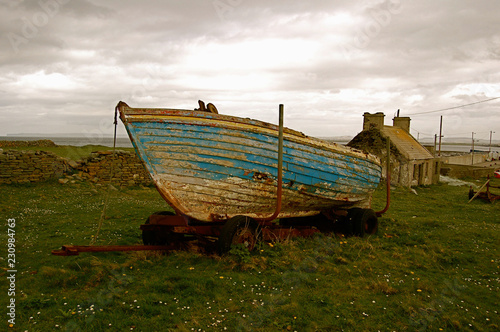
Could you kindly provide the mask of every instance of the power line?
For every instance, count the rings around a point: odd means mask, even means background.
[[[413,131],[417,132],[420,136],[429,137],[434,137],[435,134],[434,133],[432,134],[427,132],[423,132],[419,130],[414,127],[411,127],[411,131]],[[449,138],[458,137],[462,137],[465,135],[470,135],[470,132],[463,132],[455,133],[457,132],[449,134],[447,134],[446,137]],[[475,131],[475,134],[479,134],[483,135],[480,137],[485,137],[489,135],[490,131]]]
[[[432,134],[424,132],[418,130],[413,127],[410,129],[416,132],[421,135],[426,136],[432,137],[435,135],[433,134]]]
[[[432,113],[450,110],[460,108],[477,104],[491,101],[497,99],[499,99],[500,97],[495,97],[489,99],[476,102],[468,104],[461,105],[453,107],[435,110],[430,111],[420,112],[409,114],[410,115],[415,116],[413,115],[418,115]]]

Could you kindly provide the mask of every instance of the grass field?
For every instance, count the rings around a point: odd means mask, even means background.
[[[292,239],[274,244],[261,243],[253,253],[237,250],[224,257],[192,250],[168,253],[150,252],[80,254],[72,257],[53,256],[50,251],[66,244],[88,245],[96,231],[106,191],[86,183],[63,185],[50,182],[34,185],[1,185],[0,211],[5,223],[0,238],[2,249],[1,293],[6,294],[9,288],[7,265],[8,219],[15,219],[16,270],[15,291],[15,331],[244,331],[496,331],[499,327],[500,254],[499,205],[476,200],[467,205],[468,186],[455,187],[444,184],[416,188],[416,194],[405,188],[393,189],[391,210],[380,220],[379,235],[366,238],[350,238],[322,235],[307,239]],[[97,244],[141,244],[139,225],[153,212],[169,209],[154,188],[131,188],[111,192],[106,215]],[[11,297],[1,296],[2,325],[8,328],[7,306]],[[375,193],[375,210],[384,206],[384,190]]]

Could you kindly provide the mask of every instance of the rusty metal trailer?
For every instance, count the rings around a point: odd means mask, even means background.
[[[339,232],[346,235],[363,236],[377,233],[378,227],[377,213],[370,209],[353,208],[347,211],[337,211],[329,216],[322,214],[316,216],[280,219],[278,223],[270,221],[257,221],[246,216],[236,216],[224,222],[204,223],[192,221],[185,216],[175,215],[168,211],[159,212],[151,215],[144,224],[140,226],[144,245],[116,245],[94,246],[65,245],[60,250],[53,250],[52,254],[62,256],[70,256],[77,255],[81,252],[134,251],[149,250],[159,250],[163,251],[182,250],[184,241],[196,240],[214,244],[219,254],[227,253],[233,244],[241,244],[249,250],[253,250],[258,241],[272,242],[295,237],[308,237],[320,232]]]
[[[490,188],[500,188],[500,186],[494,186],[490,184],[490,177],[488,174],[487,180],[483,186],[476,192],[473,190],[472,186],[470,186],[469,193],[469,199],[471,199],[467,202],[469,203],[476,198],[480,198],[481,199],[489,202],[492,203],[498,200],[500,200],[500,195],[495,194],[490,191]],[[485,187],[486,187],[486,191],[480,191]]]

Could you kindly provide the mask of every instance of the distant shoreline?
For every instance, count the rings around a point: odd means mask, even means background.
[[[75,137],[41,136],[18,136],[14,135],[12,136],[0,136],[0,141],[29,141],[50,140],[59,146],[74,146],[79,147],[89,145],[95,145],[113,147],[113,137],[81,137],[73,136]],[[466,153],[470,152],[471,146],[470,144],[465,144],[461,142],[448,142],[442,143],[441,150],[444,152],[457,152]],[[116,141],[116,147],[125,148],[132,148],[133,146],[129,138],[124,136],[119,136]],[[488,144],[477,143],[474,149],[484,152],[488,152],[489,146]],[[348,144],[344,137],[342,140],[328,139],[324,139],[342,145]],[[491,149],[493,151],[500,151],[500,145],[496,144],[492,144]],[[427,142],[420,142],[424,145],[427,146],[434,145]]]

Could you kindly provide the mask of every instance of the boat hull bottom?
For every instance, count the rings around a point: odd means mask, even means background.
[[[209,222],[223,221],[239,215],[243,215],[256,219],[262,219],[271,216],[275,210],[277,201],[277,191],[275,185],[235,178],[226,181],[202,180],[192,178],[174,177],[170,175],[157,175],[154,180],[158,191],[177,213],[187,216],[198,221]],[[292,190],[283,186],[282,208],[276,219],[285,218],[313,216],[323,212],[329,212],[339,210],[344,210],[355,207],[364,208],[371,208],[371,192],[363,195],[355,195],[348,193],[339,193],[328,198],[318,195],[313,192]],[[175,197],[170,193],[176,193]]]

